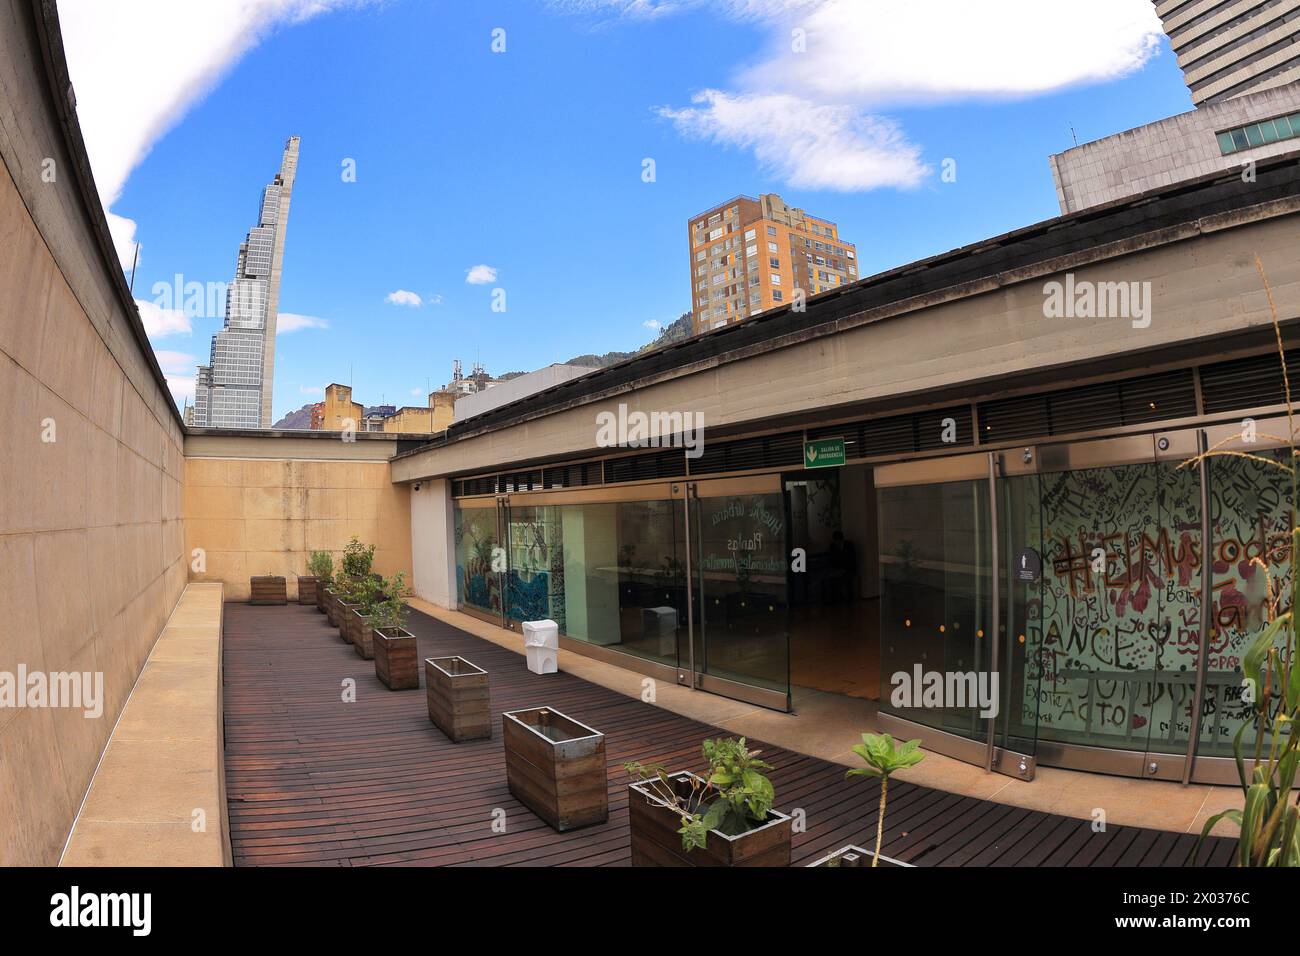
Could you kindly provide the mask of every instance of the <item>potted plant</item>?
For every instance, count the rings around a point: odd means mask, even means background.
[[[372,607],[370,624],[376,675],[390,690],[413,689],[419,686],[418,656],[415,636],[404,628],[406,610],[404,599],[407,593],[404,572],[399,572],[391,578],[384,580],[382,588],[383,596]]]
[[[344,580],[336,589],[335,614],[333,620],[339,631],[340,639],[351,643],[351,635],[349,621],[353,610],[361,606],[361,601],[363,594],[364,580],[348,579]]]
[[[304,603],[303,581],[310,581],[310,589],[314,603],[318,610],[323,612],[325,608],[325,589],[332,585],[334,568],[332,557],[328,551],[314,551],[310,554],[307,566],[308,577],[299,577],[299,595],[300,603]]]
[[[920,739],[910,740],[900,745],[895,742],[891,735],[863,733],[861,743],[852,748],[865,762],[867,766],[846,771],[846,778],[861,777],[878,777],[880,781],[880,794],[874,852],[854,846],[844,847],[815,862],[811,866],[888,866],[911,867],[911,863],[906,863],[881,855],[889,778],[896,772],[916,765],[924,759],[924,752],[919,749]]]
[[[431,721],[453,742],[490,738],[493,733],[488,673],[460,656],[425,659],[425,679],[428,714]]]
[[[354,592],[358,606],[353,608],[345,618],[345,628],[348,639],[359,656],[368,660],[373,658],[372,616],[375,606],[383,600],[382,581],[377,581],[371,576],[357,582]]]
[[[792,818],[773,809],[774,789],[764,771],[772,769],[742,737],[703,741],[703,754],[709,766],[707,777],[688,772],[668,773],[662,766],[628,762],[624,768],[637,780],[630,785],[629,802],[632,860],[634,866],[750,867],[789,866],[791,856]]]
[[[563,832],[608,820],[608,788],[605,739],[603,734],[549,707],[536,707],[503,713],[503,741],[508,787],[512,795],[557,831]]]

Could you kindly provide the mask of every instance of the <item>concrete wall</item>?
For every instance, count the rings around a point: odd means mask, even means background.
[[[1292,151],[1300,140],[1288,139],[1223,156],[1218,145],[1216,133],[1300,110],[1300,82],[1281,87],[1249,94],[1213,104],[1079,146],[1049,157],[1062,214],[1084,209],[1223,170],[1240,170],[1249,162]]]
[[[287,577],[290,597],[296,595],[295,575],[304,574],[310,550],[328,550],[338,559],[352,535],[376,547],[374,569],[386,576],[402,570],[412,582],[410,489],[390,482],[388,460],[394,442],[359,440],[355,442],[323,439],[188,437],[187,442],[184,492],[185,546],[191,581],[222,581],[227,601],[248,600],[250,575],[273,574]],[[196,564],[195,549],[201,549],[202,565]]]
[[[411,518],[411,540],[418,543],[412,549],[412,587],[417,596],[441,607],[456,608],[454,525],[450,481],[436,478],[411,487],[410,494]]]
[[[181,425],[156,365],[135,334],[138,326],[118,265],[101,242],[102,210],[84,198],[74,142],[67,141],[46,91],[42,43],[28,2],[0,0],[0,317],[0,641],[0,671],[103,673],[103,713],[94,719],[73,708],[0,707],[0,866],[56,864],[114,722],[185,584],[180,507],[183,470]]]

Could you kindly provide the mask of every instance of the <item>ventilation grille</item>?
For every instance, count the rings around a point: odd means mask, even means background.
[[[1271,353],[1264,355],[1203,366],[1201,370],[1201,383],[1204,408],[1207,414],[1237,409],[1284,404],[1285,400],[1285,386],[1282,374],[1282,364],[1277,355]],[[1300,371],[1300,350],[1291,350],[1286,353],[1287,376],[1294,392],[1300,382],[1296,377]]]
[[[460,480],[453,482],[453,495],[458,497],[491,494],[496,493],[496,476],[481,476],[472,478]]]
[[[686,464],[684,449],[667,449],[665,450],[605,460],[604,465],[605,482],[622,482],[661,478],[681,477],[686,475]]]
[[[808,434],[809,439],[844,437],[847,460],[906,453],[973,444],[970,406],[960,406],[952,408],[932,410],[915,414],[868,420],[810,430]]]
[[[703,454],[698,458],[690,461],[690,474],[697,475],[730,472],[763,468],[803,467],[803,432],[789,432],[780,434],[722,443],[705,441]]]
[[[603,480],[601,460],[548,468],[544,469],[544,484],[547,489],[581,487],[601,484]]]
[[[1191,369],[1180,370],[1115,382],[1102,383],[1053,392],[982,403],[978,409],[982,441],[987,443],[1090,431],[1194,416],[1196,412],[1195,387]]]

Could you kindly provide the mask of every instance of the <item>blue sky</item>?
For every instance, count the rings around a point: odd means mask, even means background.
[[[934,21],[946,37],[934,45],[915,35],[906,49],[877,24],[851,48],[822,41],[840,14],[814,0],[783,0],[797,18],[686,1],[347,2],[318,15],[275,18],[301,0],[265,0],[276,9],[240,36],[242,56],[216,42],[205,75],[186,78],[183,65],[155,74],[157,103],[128,107],[107,89],[99,106],[91,53],[79,65],[78,3],[61,4],[82,119],[102,195],[115,223],[128,222],[142,247],[135,296],[148,301],[155,282],[226,280],[289,133],[303,138],[287,238],[280,309],[322,323],[278,336],[275,417],[318,398],[325,383],[350,380],[363,403],[423,404],[426,387],[445,383],[454,357],[498,372],[532,369],[582,353],[637,348],[690,306],[685,222],[693,214],[738,193],[779,192],[787,201],[839,222],[843,237],[857,243],[863,276],[1057,214],[1047,155],[1083,142],[1189,109],[1191,102],[1168,46],[1151,38],[1146,0],[1091,0],[1120,19],[1082,37],[1038,23],[1022,64],[995,49],[968,65],[945,55],[948,31],[968,35],[972,26]],[[148,312],[156,349],[180,396],[221,321],[219,314],[169,323]],[[790,65],[791,24],[811,23],[807,49]],[[807,131],[819,109],[844,127],[822,138]],[[397,289],[419,294],[419,308],[385,301]],[[467,271],[482,264],[496,273],[484,285],[467,282]],[[132,122],[141,130],[133,141],[111,145],[109,139]],[[956,182],[940,182],[941,164],[956,159]],[[505,29],[505,53],[491,51],[495,28]],[[490,309],[495,288],[505,290],[506,312]],[[642,182],[643,159],[655,160],[655,182]],[[355,183],[340,176],[346,159],[356,162]]]

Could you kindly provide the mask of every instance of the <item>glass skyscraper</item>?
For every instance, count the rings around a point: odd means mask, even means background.
[[[285,233],[299,149],[299,136],[287,140],[279,174],[263,189],[258,220],[240,245],[234,279],[226,289],[225,327],[213,336],[209,364],[197,367],[193,425],[236,428],[270,428],[278,296]]]

